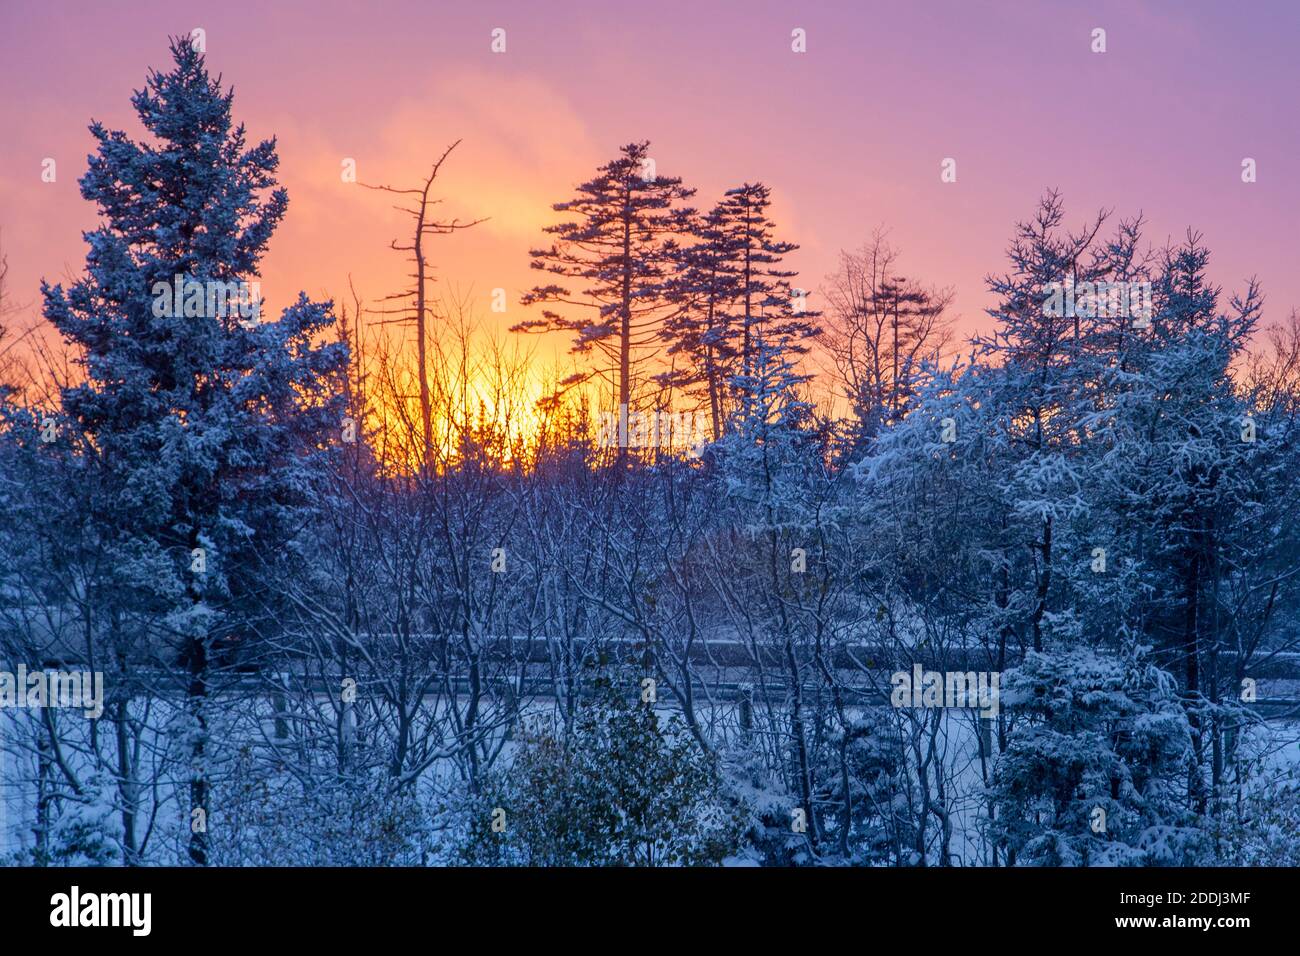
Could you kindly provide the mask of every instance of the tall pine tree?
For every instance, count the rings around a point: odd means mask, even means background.
[[[753,375],[760,346],[769,351],[778,345],[793,357],[808,352],[806,341],[820,331],[814,322],[819,314],[806,309],[806,294],[790,285],[797,273],[782,266],[782,260],[799,246],[775,238],[776,225],[769,217],[770,189],[762,183],[746,184],[728,191],[707,215],[693,222],[693,243],[675,247],[678,271],[667,287],[678,308],[666,319],[661,334],[670,343],[669,355],[680,355],[685,361],[659,377],[662,383],[697,393],[708,403],[714,439],[720,439],[744,392],[734,386],[738,378]]]
[[[658,175],[646,141],[624,145],[619,156],[599,168],[594,178],[578,186],[575,198],[553,205],[555,211],[575,215],[571,220],[545,228],[555,238],[549,248],[531,250],[533,268],[582,283],[581,289],[555,283],[534,288],[524,298],[525,304],[544,304],[543,317],[515,325],[513,331],[568,331],[574,335],[573,352],[600,355],[600,360],[589,370],[564,380],[562,389],[599,377],[611,383],[619,407],[632,405],[637,366],[658,344],[658,330],[670,305],[664,286],[672,273],[674,241],[687,230],[693,211],[678,204],[695,193],[678,178]],[[552,306],[564,306],[566,315],[554,310]]]
[[[90,128],[99,146],[80,182],[82,197],[97,204],[103,222],[89,233],[86,274],[68,287],[44,284],[45,315],[80,353],[85,379],[61,393],[66,425],[84,433],[93,449],[98,478],[108,490],[101,522],[105,545],[120,569],[122,587],[135,599],[170,612],[155,649],[185,705],[179,742],[188,756],[188,857],[197,865],[209,862],[207,830],[211,783],[209,719],[223,671],[255,650],[252,635],[274,625],[268,608],[274,588],[265,571],[294,536],[314,475],[338,430],[347,353],[343,343],[312,344],[333,321],[330,305],[300,297],[273,322],[239,315],[210,293],[216,289],[250,289],[270,237],[287,210],[287,194],[273,179],[278,165],[274,139],[247,146],[243,127],[231,125],[232,93],[208,75],[203,56],[183,39],[171,43],[174,68],[168,73],[152,72],[131,101],[151,140],[138,142],[94,122]],[[179,282],[184,301],[167,301]]]

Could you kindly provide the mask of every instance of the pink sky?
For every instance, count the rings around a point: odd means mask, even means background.
[[[1300,300],[1294,237],[1300,202],[1300,136],[1295,119],[1300,5],[1170,3],[628,3],[259,2],[90,4],[4,0],[0,16],[0,238],[9,257],[11,294],[27,305],[21,324],[35,321],[39,279],[80,270],[93,211],[76,190],[92,141],[85,128],[92,117],[139,136],[128,100],[150,67],[167,68],[166,35],[205,29],[209,67],[236,87],[235,111],[253,139],[277,135],[290,208],[264,265],[263,291],[276,307],[301,290],[343,297],[349,272],[369,301],[400,286],[406,267],[386,245],[406,227],[383,196],[340,182],[340,162],[355,157],[363,181],[413,185],[448,142],[464,139],[439,179],[449,215],[491,217],[491,223],[437,242],[433,253],[441,279],[485,304],[495,286],[509,290],[510,312],[488,318],[502,328],[525,317],[516,296],[535,280],[526,255],[557,202],[627,141],[650,138],[660,173],[683,176],[705,205],[739,182],[763,180],[774,190],[774,214],[786,237],[804,247],[790,259],[804,287],[817,288],[842,248],[859,246],[879,224],[889,226],[905,272],[954,289],[963,333],[989,326],[983,276],[1001,269],[1012,228],[1049,185],[1063,191],[1072,224],[1105,205],[1124,216],[1145,212],[1153,243],[1198,227],[1214,254],[1212,275],[1230,291],[1257,274],[1267,296],[1266,319],[1279,320]],[[957,159],[958,182],[944,185],[938,174],[944,156]],[[1242,158],[1258,161],[1258,183],[1241,183]],[[1107,30],[1107,53],[1090,52],[1092,28]],[[494,27],[506,29],[507,53],[489,50]],[[57,160],[57,182],[40,182],[44,157]],[[790,51],[795,27],[807,31],[807,53]]]

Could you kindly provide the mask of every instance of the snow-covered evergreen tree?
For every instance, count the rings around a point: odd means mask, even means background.
[[[273,179],[278,163],[273,139],[249,146],[242,126],[232,125],[232,93],[209,75],[203,56],[185,39],[172,41],[173,69],[152,73],[131,101],[149,138],[139,142],[94,122],[90,128],[98,147],[81,182],[82,197],[96,204],[103,221],[88,234],[87,274],[69,287],[44,285],[45,316],[80,353],[85,379],[62,392],[65,426],[88,436],[98,477],[107,490],[98,515],[104,549],[114,560],[119,598],[167,613],[166,645],[152,650],[173,669],[172,683],[186,701],[185,720],[175,728],[188,765],[188,794],[183,802],[190,860],[207,862],[211,775],[207,721],[223,668],[255,660],[259,634],[274,629],[274,570],[298,529],[318,462],[339,433],[341,382],[347,347],[313,342],[333,321],[329,305],[300,297],[275,320],[263,321],[254,287],[260,260],[289,200]]]
[[[1196,760],[1188,784],[1199,810],[1206,811],[1208,791],[1223,781],[1223,740],[1218,732],[1205,733],[1205,726],[1234,720],[1220,705],[1226,695],[1230,710],[1245,671],[1227,672],[1219,664],[1222,635],[1231,632],[1235,611],[1220,596],[1235,591],[1232,580],[1259,555],[1272,552],[1279,528],[1268,499],[1276,436],[1257,433],[1248,405],[1233,383],[1231,370],[1248,343],[1260,311],[1259,291],[1254,285],[1224,313],[1219,310],[1220,291],[1205,279],[1208,252],[1194,233],[1185,242],[1163,252],[1154,283],[1154,313],[1150,335],[1128,342],[1099,373],[1104,399],[1092,421],[1097,449],[1090,471],[1096,538],[1108,548],[1108,573],[1081,576],[1080,599],[1108,612],[1097,616],[1161,649],[1166,666],[1178,676],[1191,722]]]
[[[523,729],[514,763],[500,774],[485,798],[474,804],[463,850],[467,859],[529,865],[638,866],[716,865],[735,851],[741,828],[742,812],[725,793],[714,759],[700,750],[678,719],[662,717],[650,702],[631,702],[603,675],[594,677],[595,698],[580,705],[570,728],[552,719],[535,719]]]
[[[1194,862],[1205,841],[1186,802],[1183,780],[1191,755],[1191,735],[1173,677],[1142,658],[1147,649],[1132,647],[1123,656],[1083,649],[1053,649],[1045,653],[1030,652],[1023,663],[1004,674],[1001,703],[1015,710],[1020,722],[1008,748],[998,758],[992,789],[997,816],[992,826],[1013,864],[1060,866],[1174,864]]]

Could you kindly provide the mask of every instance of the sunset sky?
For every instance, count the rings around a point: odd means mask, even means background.
[[[433,242],[439,281],[486,304],[492,287],[509,289],[510,312],[488,317],[501,328],[527,317],[517,295],[534,282],[527,256],[556,202],[628,141],[649,138],[660,174],[683,176],[708,206],[729,186],[760,179],[774,188],[774,219],[801,248],[790,260],[804,287],[817,289],[843,247],[857,247],[883,224],[902,253],[901,269],[930,283],[954,286],[962,333],[989,327],[984,275],[1001,269],[1014,221],[1029,214],[1045,187],[1060,188],[1073,225],[1105,205],[1123,217],[1144,211],[1155,244],[1195,226],[1213,251],[1212,275],[1230,291],[1257,274],[1267,296],[1266,319],[1279,320],[1300,300],[1295,234],[1300,204],[1300,133],[1294,107],[1300,74],[1294,50],[1300,7],[1293,3],[708,3],[659,0],[649,3],[232,2],[83,4],[5,0],[0,8],[0,231],[22,327],[36,321],[39,280],[81,270],[93,210],[76,189],[93,141],[85,128],[92,118],[140,136],[128,99],[152,68],[168,68],[167,35],[206,30],[208,67],[235,87],[235,114],[254,140],[276,135],[291,208],[265,262],[262,290],[276,309],[300,290],[342,298],[349,274],[370,302],[401,286],[405,265],[387,244],[408,228],[384,196],[340,181],[341,161],[354,157],[362,181],[414,186],[446,144],[463,139],[436,187],[448,216],[491,218],[477,229]],[[958,182],[940,182],[940,161],[957,159]],[[1258,161],[1258,182],[1241,183],[1242,158]],[[1107,30],[1107,53],[1090,52],[1094,27]],[[507,52],[491,53],[491,30],[506,29]],[[791,52],[791,30],[806,30],[807,53]],[[57,159],[57,182],[40,181],[45,157]]]

